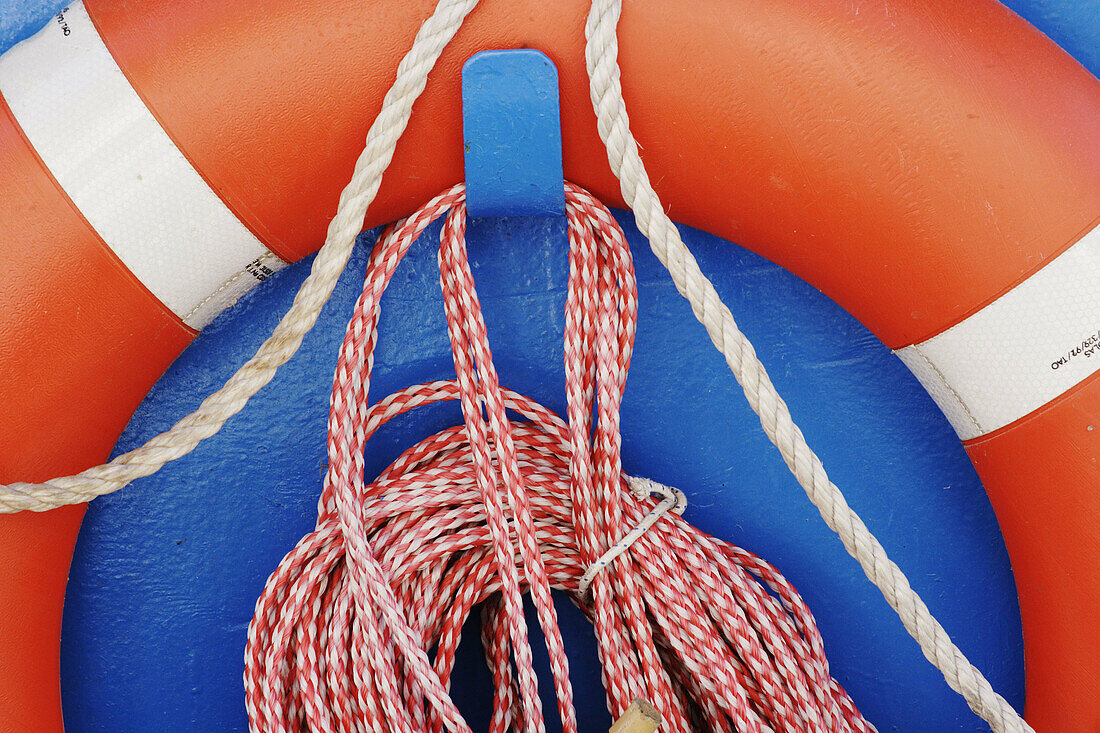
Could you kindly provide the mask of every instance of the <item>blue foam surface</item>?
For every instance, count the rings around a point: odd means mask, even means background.
[[[369,240],[359,248],[332,301],[302,349],[252,405],[192,455],[117,494],[93,502],[79,542],[70,585],[64,633],[64,698],[71,731],[120,731],[168,729],[244,730],[241,676],[245,631],[257,594],[279,559],[312,524],[325,454],[325,420],[336,347],[364,271]],[[960,644],[1011,700],[1021,698],[1019,622],[1012,579],[991,509],[959,443],[929,398],[896,358],[834,304],[793,276],[742,249],[706,234],[685,230],[686,240],[753,340],[804,430],[840,485]],[[705,530],[737,542],[775,563],[804,594],[818,617],[836,673],[869,717],[884,730],[981,730],[981,726],[923,658],[885,603],[822,523],[763,434],[721,359],[626,216],[622,216],[636,257],[640,287],[639,334],[623,412],[625,470],[681,487],[692,500],[687,517]],[[561,219],[475,221],[470,233],[471,256],[502,382],[563,412],[562,338],[567,258]],[[251,353],[285,310],[308,269],[305,263],[282,272],[209,327],[150,394],[117,449],[133,448],[193,408]],[[374,394],[380,397],[413,382],[446,377],[451,372],[433,240],[416,243],[384,298]],[[376,472],[417,439],[460,419],[452,404],[407,415],[380,433],[367,448],[367,473]],[[583,719],[605,718],[591,636],[583,619],[563,605]],[[484,726],[489,687],[475,633],[464,642],[458,696],[473,720]]]
[[[324,430],[334,353],[365,268],[366,243],[358,248],[330,304],[300,352],[250,406],[200,449],[156,475],[92,504],[74,559],[63,636],[63,694],[69,731],[245,730],[241,677],[245,632],[255,598],[276,562],[312,524],[325,457]],[[1013,584],[995,521],[976,477],[951,430],[915,380],[879,342],[828,299],[778,267],[715,237],[684,229],[685,239],[755,344],[802,427],[841,487],[967,654],[1015,705],[1022,702],[1022,654]],[[622,214],[637,261],[641,305],[637,350],[623,411],[625,469],[682,487],[693,501],[687,517],[699,526],[757,552],[778,566],[803,593],[820,624],[835,673],[880,731],[986,731],[929,666],[886,605],[821,522],[760,430],[719,357],[639,235]],[[566,262],[560,221],[483,222],[471,229],[471,253],[502,381],[562,411],[561,333]],[[288,306],[309,262],[284,270],[211,325],[151,392],[116,449],[127,450],[167,427],[218,386],[251,354]],[[378,397],[414,381],[447,376],[450,366],[432,242],[415,244],[385,299],[374,390]],[[1100,70],[1100,14],[1094,1],[1014,0],[1008,4],[1051,35],[1095,72]],[[607,730],[590,630],[568,604],[560,604],[579,702],[594,730]],[[410,414],[375,437],[366,456],[368,472],[378,470],[413,441],[460,418],[452,405]],[[474,633],[462,645],[456,692],[474,723],[484,726],[488,682]],[[41,0],[0,0],[0,49],[29,34],[62,5]]]

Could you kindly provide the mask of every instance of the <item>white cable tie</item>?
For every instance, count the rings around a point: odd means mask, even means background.
[[[678,489],[670,487],[647,478],[627,476],[627,480],[635,497],[640,501],[653,494],[659,495],[664,498],[631,530],[590,565],[578,583],[578,591],[581,596],[586,595],[594,578],[608,565],[623,553],[664,515],[671,510],[681,516],[688,505],[685,494]]]

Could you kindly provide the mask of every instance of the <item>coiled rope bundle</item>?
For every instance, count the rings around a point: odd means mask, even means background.
[[[636,696],[651,699],[674,731],[873,731],[831,675],[813,618],[797,593],[773,567],[751,553],[699,532],[669,509],[683,509],[682,495],[623,474],[620,463],[619,412],[636,329],[637,291],[630,254],[623,233],[607,209],[587,192],[567,184],[570,270],[564,334],[568,424],[547,409],[499,386],[466,252],[464,192],[461,185],[445,192],[381,236],[341,349],[334,384],[329,429],[329,459],[316,528],[287,555],[267,583],[249,629],[245,682],[253,731],[469,731],[447,691],[463,624],[475,606],[482,603],[482,640],[496,685],[491,731],[545,730],[521,596],[530,592],[546,640],[564,731],[578,731],[567,662],[550,590],[564,590],[595,624],[610,711],[619,716]],[[446,212],[438,261],[457,379],[413,386],[367,406],[380,299],[403,254],[428,224]],[[367,440],[387,421],[420,405],[460,399],[466,424],[441,431],[407,450],[371,484],[364,480],[362,455]]]

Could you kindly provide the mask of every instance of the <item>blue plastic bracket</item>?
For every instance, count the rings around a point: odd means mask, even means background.
[[[557,69],[543,52],[531,49],[482,51],[466,61],[462,74],[463,121],[467,208],[470,217],[539,216],[560,216],[564,214],[562,150]]]

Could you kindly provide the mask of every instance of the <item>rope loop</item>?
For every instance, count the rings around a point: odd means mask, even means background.
[[[339,353],[330,409],[329,460],[315,529],[286,556],[268,580],[249,628],[245,680],[250,726],[257,733],[312,731],[470,731],[448,691],[464,621],[480,604],[482,642],[495,687],[490,732],[546,730],[523,596],[530,595],[549,656],[562,731],[579,731],[552,588],[565,593],[594,624],[611,712],[620,716],[636,697],[651,700],[674,731],[872,731],[828,670],[820,635],[802,599],[775,569],[754,555],[698,531],[680,517],[687,503],[682,491],[627,475],[621,470],[619,416],[637,318],[637,288],[627,240],[610,212],[588,192],[566,183],[570,268],[564,328],[567,420],[500,386],[465,247],[465,208],[461,186],[446,191],[382,235],[371,256],[365,283]],[[443,215],[438,262],[456,379],[412,386],[373,404],[368,400],[381,297],[405,252],[429,223]],[[370,483],[363,475],[363,453],[373,433],[389,420],[422,404],[458,400],[465,424],[440,431],[410,448]]]

